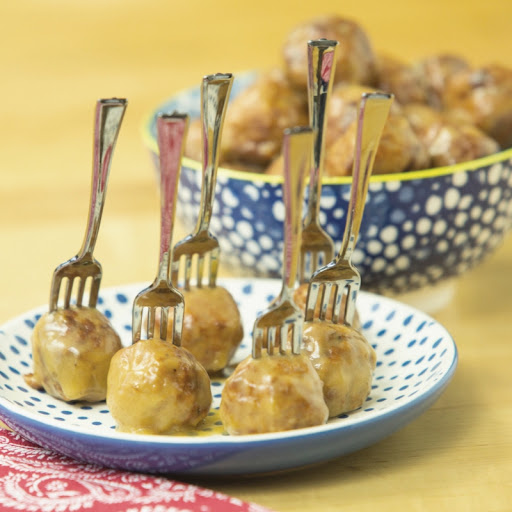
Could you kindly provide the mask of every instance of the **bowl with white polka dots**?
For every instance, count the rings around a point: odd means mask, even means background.
[[[512,148],[487,157],[446,167],[412,172],[371,176],[365,212],[353,260],[361,274],[364,289],[382,294],[402,294],[423,289],[462,274],[479,263],[501,243],[512,226]],[[282,193],[282,177],[220,168],[218,173],[211,231],[218,239],[222,250],[221,263],[240,270],[241,274],[262,277],[278,277],[282,267],[284,207]],[[320,205],[320,223],[339,247],[343,235],[350,191],[350,177],[324,177]],[[201,196],[202,164],[184,157],[178,193],[177,215],[186,229],[192,230],[196,222]],[[158,151],[156,143],[156,117],[159,112],[186,111],[193,119],[200,116],[200,89],[195,87],[180,93],[158,106],[145,122],[142,134],[158,170]],[[252,74],[243,74],[235,77],[231,100],[253,79]]]

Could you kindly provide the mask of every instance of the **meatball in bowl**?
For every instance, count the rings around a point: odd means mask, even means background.
[[[364,289],[385,295],[401,295],[453,290],[454,279],[476,265],[500,244],[512,226],[512,153],[506,137],[508,118],[505,109],[509,103],[512,73],[495,66],[474,70],[463,58],[447,55],[431,56],[410,64],[379,55],[364,36],[348,22],[341,24],[338,17],[322,17],[300,26],[284,42],[282,68],[236,74],[226,115],[221,143],[220,162],[211,230],[218,239],[222,250],[222,263],[244,275],[280,277],[284,213],[281,145],[284,128],[309,123],[306,84],[300,77],[305,71],[300,45],[306,50],[308,38],[357,38],[346,42],[365,57],[357,60],[365,69],[354,69],[351,76],[342,73],[336,76],[327,106],[320,222],[339,248],[342,239],[349,200],[358,104],[363,93],[377,90],[394,93],[395,98],[376,156],[363,219],[353,262],[361,273]],[[177,215],[185,229],[192,230],[196,222],[201,194],[201,163],[200,125],[192,122],[184,158],[178,197]],[[198,87],[182,91],[161,104],[150,115],[143,128],[144,139],[158,170],[155,122],[158,111],[187,111],[194,120],[200,117],[200,91]],[[347,71],[347,55],[340,55],[344,60]]]

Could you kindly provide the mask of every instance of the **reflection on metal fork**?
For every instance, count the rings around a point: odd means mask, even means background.
[[[352,325],[355,311],[355,303],[361,283],[360,274],[351,262],[351,257],[355,247],[362,219],[369,182],[377,149],[393,98],[391,94],[375,93],[363,94],[359,113],[356,138],[352,183],[345,230],[339,253],[336,259],[314,273],[310,281],[306,302],[306,321],[313,321],[318,302],[320,301],[319,319],[325,321],[329,303],[333,305],[331,323],[338,323],[340,318],[342,300],[345,292],[347,293],[343,321],[348,325]]]
[[[75,284],[75,278],[78,282],[76,301],[76,306],[82,306],[87,283],[90,280],[89,299],[88,303],[90,307],[96,307],[102,275],[101,265],[93,256],[93,252],[97,238],[104,204],[112,156],[127,103],[126,99],[99,99],[96,104],[94,130],[93,169],[90,203],[88,221],[84,240],[81,248],[76,256],[58,266],[55,270],[53,275],[50,294],[49,308],[51,312],[58,308],[62,282],[66,281],[63,302],[63,308],[69,308],[72,300],[72,292]]]
[[[183,281],[182,287],[187,291],[190,287],[193,258],[197,258],[196,285],[201,288],[205,262],[208,258],[208,285],[214,287],[216,283],[220,250],[218,241],[209,231],[215,193],[216,178],[219,158],[219,151],[222,128],[234,76],[230,74],[216,74],[204,77],[201,90],[201,109],[203,152],[203,178],[199,216],[194,233],[190,235],[175,245],[172,266],[172,279],[175,284],[181,283],[180,278],[182,273]]]
[[[137,342],[142,338],[143,316],[147,314],[146,335],[147,339],[154,338],[155,320],[160,313],[160,339],[167,340],[169,313],[173,314],[173,324],[172,342],[177,346],[181,345],[184,305],[183,295],[175,288],[169,280],[170,263],[172,259],[172,235],[178,186],[184,142],[188,126],[188,116],[184,114],[160,114],[157,119],[157,133],[160,159],[161,201],[160,241],[158,271],[157,275],[152,285],[140,292],[136,297],[133,304],[132,319],[132,342]]]
[[[291,333],[292,345],[292,353],[296,354],[300,353],[300,345],[302,336],[303,314],[301,310],[293,301],[293,290],[296,285],[301,225],[301,215],[304,186],[304,171],[310,164],[313,139],[312,131],[309,127],[285,130],[283,146],[284,164],[284,185],[283,196],[285,207],[283,263],[283,281],[280,294],[271,306],[255,320],[253,331],[252,357],[256,358],[260,357],[262,348],[266,348],[268,354],[272,354],[276,346],[282,354],[286,351],[288,340],[288,334]]]
[[[312,274],[320,267],[331,261],[334,256],[334,245],[332,239],[321,227],[318,221],[322,183],[324,152],[324,132],[326,124],[325,113],[331,90],[335,69],[335,58],[338,42],[324,39],[308,41],[308,90],[310,123],[315,134],[312,165],[310,173],[308,203],[302,234],[299,271],[299,283],[308,282]]]

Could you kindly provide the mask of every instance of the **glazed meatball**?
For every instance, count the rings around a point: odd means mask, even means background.
[[[298,26],[291,31],[285,40],[283,47],[284,68],[289,79],[298,89],[306,90],[307,84],[308,70],[307,47],[307,41],[323,38],[340,42],[337,49],[334,83],[343,82],[372,85],[376,78],[376,58],[370,40],[361,26],[353,21],[334,15],[328,15],[315,18]]]
[[[415,68],[393,57],[386,55],[380,55],[377,60],[378,76],[377,87],[382,91],[394,94],[396,101],[403,105],[414,102],[423,103],[427,103],[427,91],[421,75]]]
[[[305,311],[306,305],[307,294],[309,285],[308,283],[303,283],[295,289],[293,296],[294,301],[297,306],[303,311]],[[360,327],[360,321],[357,309],[354,316],[353,325],[356,329]],[[332,318],[332,309],[333,300],[331,300],[330,305],[327,309],[327,317],[328,319]],[[343,315],[346,299],[346,295],[344,295],[342,300],[341,307],[341,315]],[[315,316],[318,316],[320,307],[320,303],[318,303],[318,307],[315,311]],[[340,316],[340,322],[343,322],[343,316]],[[336,290],[332,289],[332,294],[334,294]]]
[[[231,294],[224,288],[220,286],[214,287],[192,287],[188,290],[181,290],[185,300],[185,308],[182,337],[182,346],[189,350],[209,373],[218,372],[227,366],[243,338],[243,328],[239,310]],[[172,319],[169,319],[169,329],[172,329]]]
[[[220,416],[226,430],[230,435],[242,435],[283,431],[319,425],[325,423],[328,417],[328,410],[323,397],[322,383],[311,362],[305,354],[269,355],[264,352],[260,358],[255,359],[248,357],[239,364],[232,375],[225,381],[220,407]]]
[[[429,160],[427,151],[414,132],[409,122],[397,104],[393,104],[385,125],[375,159],[373,174],[388,174],[428,168]],[[343,134],[327,149],[325,160],[325,174],[333,176],[343,176],[350,175],[352,171],[357,124],[355,119]]]
[[[50,395],[65,401],[82,401],[95,402],[104,400],[106,395],[107,379],[111,358],[122,347],[120,339],[105,316],[95,308],[83,307],[72,307],[67,309],[58,309],[42,316],[36,324],[32,337],[33,373],[25,377],[26,382],[34,388],[43,388]]]
[[[442,98],[444,89],[448,79],[453,75],[461,71],[466,71],[471,68],[466,60],[459,56],[448,54],[430,56],[420,60],[413,64],[413,68],[416,75],[420,77],[426,94],[427,103],[434,108],[439,109],[443,109],[443,102]]]
[[[190,122],[187,134],[187,137],[184,150],[184,156],[185,156],[197,161],[202,162],[202,124],[201,119],[195,119]],[[222,153],[222,149],[221,147],[219,157],[219,161],[223,160]]]
[[[443,104],[446,110],[461,110],[470,116],[474,124],[499,143],[501,148],[507,148],[512,146],[512,70],[496,65],[474,70],[461,71],[448,78],[443,93]]]
[[[281,70],[274,70],[259,76],[257,80],[235,97],[227,109],[221,144],[222,150],[221,166],[230,167],[239,165],[243,167],[261,171],[278,155],[281,150],[283,131],[294,126],[307,125],[309,121],[306,95],[294,91]]]
[[[450,123],[457,125],[462,125],[460,124],[468,125],[472,125],[474,126],[473,122],[473,118],[471,114],[461,109],[445,109],[441,111],[443,119]]]
[[[436,137],[441,129],[445,125],[446,121],[441,112],[425,104],[411,103],[403,106],[403,111],[416,135],[425,147],[428,148]]]
[[[499,144],[476,127],[468,124],[458,126],[447,124],[441,128],[436,137],[428,148],[431,159],[432,165],[436,167],[451,165],[456,163],[473,160],[479,158],[496,153],[499,149]]]
[[[371,389],[373,372],[376,365],[376,356],[375,351],[360,332],[346,325],[315,321],[305,323],[303,338],[302,352],[309,357],[323,384],[323,392],[325,401],[329,409],[329,416],[333,417],[360,407],[367,397]]]
[[[210,382],[207,372],[187,350],[160,339],[149,339],[140,341],[119,351],[112,360],[108,376],[107,403],[120,431],[124,432],[146,434],[167,434],[184,429],[197,426],[209,412],[212,400]]]
[[[432,166],[436,167],[450,165],[483,157],[495,153],[500,149],[498,143],[477,128],[461,119],[455,119],[451,116],[433,109],[425,105],[411,104],[405,106],[404,110],[415,132],[428,151]]]

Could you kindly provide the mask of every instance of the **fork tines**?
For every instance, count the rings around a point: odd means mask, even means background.
[[[220,253],[220,247],[216,238],[207,232],[201,232],[194,235],[190,235],[175,245],[173,254],[172,271],[172,281],[186,290],[189,290],[194,276],[196,287],[203,287],[203,278],[205,274],[205,264],[207,268],[207,280],[208,286],[213,287],[216,285]],[[195,266],[195,273],[191,272]]]
[[[322,281],[316,281],[312,278],[309,286],[306,304],[305,320],[309,322],[313,320],[316,316],[323,321],[330,321],[333,323],[339,323],[340,319],[349,319],[353,318],[356,299],[361,283],[360,273],[353,267],[350,269],[344,269],[344,275],[342,278],[340,268],[334,268],[334,262],[331,262],[322,268]],[[340,316],[343,307],[344,305],[343,314]],[[332,275],[328,276],[330,270]]]
[[[101,265],[96,259],[79,259],[75,257],[57,267],[54,272],[51,285],[50,298],[50,311],[56,310],[60,302],[64,309],[68,309],[72,303],[79,307],[84,305],[84,297],[88,294],[88,299],[86,302],[89,307],[95,307],[97,303],[102,276],[102,270]],[[74,294],[75,300],[71,301]]]
[[[159,338],[165,341],[168,337],[168,327],[171,313],[172,323],[172,343],[177,346],[181,346],[181,339],[184,311],[184,302],[183,295],[177,290],[163,283],[156,282],[138,294],[133,303],[132,320],[132,338],[134,342],[144,339],[154,338],[156,319],[159,319]]]
[[[261,356],[261,352],[264,348],[270,356],[273,354],[275,349],[284,354],[289,350],[289,344],[291,344],[291,352],[295,354],[300,353],[300,348],[302,333],[303,318],[301,310],[293,303],[289,302],[284,305],[281,303],[266,311],[256,322],[253,329],[253,357],[257,358]]]
[[[325,265],[333,259],[334,251],[334,245],[331,238],[318,224],[314,223],[304,227],[301,246],[301,253],[299,269],[299,283],[307,283],[315,271]]]

